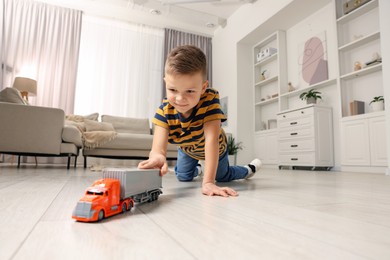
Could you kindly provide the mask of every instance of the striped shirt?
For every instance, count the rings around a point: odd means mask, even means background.
[[[178,145],[184,153],[197,160],[205,160],[205,150],[204,123],[215,120],[226,121],[226,118],[221,109],[219,101],[219,92],[209,87],[202,96],[201,94],[200,100],[196,107],[193,108],[191,115],[187,118],[183,118],[172,105],[170,105],[167,99],[164,99],[162,105],[157,110],[155,116],[152,121],[155,125],[168,129],[169,133],[168,139],[169,143]],[[219,137],[219,154],[220,156],[227,150],[227,144],[226,135],[221,127]]]

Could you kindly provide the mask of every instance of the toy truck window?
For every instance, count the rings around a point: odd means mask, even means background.
[[[97,195],[102,196],[104,193],[102,191],[94,190],[89,190],[85,193],[88,195]]]

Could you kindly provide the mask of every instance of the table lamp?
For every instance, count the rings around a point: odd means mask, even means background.
[[[37,93],[37,81],[29,78],[21,77],[16,77],[13,86],[13,88],[19,90],[23,98],[28,101],[28,95],[35,96]]]

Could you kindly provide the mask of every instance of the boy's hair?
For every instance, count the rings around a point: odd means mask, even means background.
[[[182,74],[187,75],[196,73],[200,72],[205,81],[207,77],[207,64],[206,57],[202,50],[195,46],[189,45],[182,45],[184,46],[179,46],[173,49],[169,54],[166,61],[165,66],[165,74],[175,75]]]

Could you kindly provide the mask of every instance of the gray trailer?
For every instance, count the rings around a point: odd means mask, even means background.
[[[103,178],[105,179],[109,178],[112,179],[116,179],[120,181],[120,195],[121,199],[128,198],[132,198],[136,202],[141,202],[152,201],[157,200],[159,195],[163,193],[160,188],[162,188],[162,178],[159,169],[138,169],[116,168],[105,168],[103,171]]]

